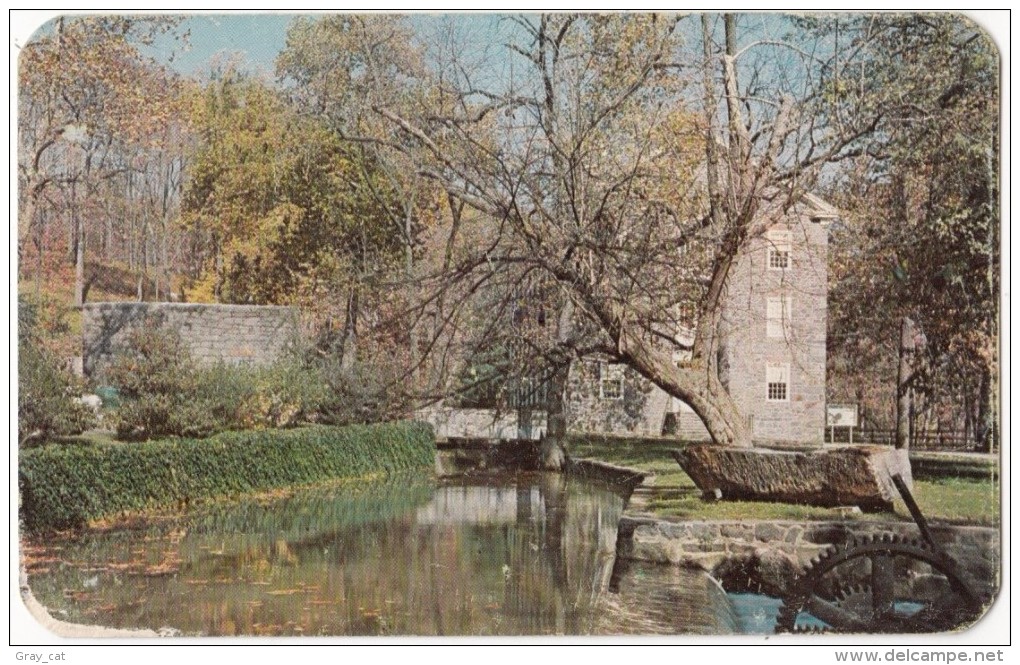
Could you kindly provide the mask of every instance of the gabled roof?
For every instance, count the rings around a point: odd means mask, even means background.
[[[819,221],[828,221],[838,219],[840,215],[839,211],[833,206],[814,194],[808,193],[804,193],[800,200],[805,206],[805,212],[812,220]]]

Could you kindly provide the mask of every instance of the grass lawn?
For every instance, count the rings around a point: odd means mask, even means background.
[[[682,446],[681,442],[659,439],[637,439],[593,437],[570,439],[569,452],[572,457],[597,459],[655,474],[644,485],[653,489],[646,505],[649,511],[659,516],[698,520],[831,520],[837,516],[832,510],[794,504],[736,501],[704,502],[699,497],[694,484],[670,455],[670,451]],[[999,525],[1000,495],[998,481],[944,477],[914,481],[913,494],[927,520],[987,525]],[[911,520],[908,510],[901,500],[896,500],[895,513],[902,519]],[[889,520],[890,514],[860,514],[856,519],[871,520]]]

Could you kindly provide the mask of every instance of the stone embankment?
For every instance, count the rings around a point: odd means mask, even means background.
[[[700,568],[720,580],[729,589],[745,588],[781,596],[794,578],[816,557],[831,546],[838,547],[860,538],[890,534],[901,540],[920,540],[918,528],[910,522],[877,522],[853,520],[803,523],[788,521],[698,521],[676,522],[632,514],[621,517],[616,556],[627,559]],[[998,586],[999,556],[999,532],[993,528],[965,526],[932,526],[933,536],[956,562],[991,596]]]
[[[911,521],[882,521],[862,518],[860,509],[844,507],[833,509],[830,521],[799,522],[779,520],[759,521],[734,520],[718,521],[663,519],[645,512],[649,496],[656,490],[640,483],[645,474],[638,470],[585,460],[576,460],[574,473],[586,469],[589,473],[608,474],[617,480],[639,480],[628,489],[634,489],[618,527],[617,558],[626,561],[638,561],[699,569],[709,574],[731,591],[753,591],[781,597],[787,593],[796,577],[808,567],[813,559],[832,547],[840,548],[860,539],[888,537],[901,542],[923,542],[919,528]],[[966,573],[983,597],[994,597],[1000,584],[1001,547],[999,530],[990,526],[929,525],[934,540]]]

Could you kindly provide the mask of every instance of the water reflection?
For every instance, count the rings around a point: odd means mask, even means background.
[[[401,478],[368,487],[320,489],[285,498],[219,506],[146,528],[85,534],[59,542],[27,543],[25,560],[33,593],[61,620],[119,627],[174,628],[186,635],[491,635],[588,634],[599,630],[615,550],[616,528],[624,500],[609,489],[556,474],[522,474],[447,481],[436,487],[429,481]]]

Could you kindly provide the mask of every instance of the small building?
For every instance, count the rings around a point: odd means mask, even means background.
[[[747,420],[756,444],[816,444],[823,441],[825,422],[828,271],[827,266],[828,226],[839,215],[834,208],[817,197],[807,193],[760,236],[751,238],[732,268],[722,312],[723,330],[719,376]],[[608,433],[622,435],[655,435],[669,433],[694,442],[710,438],[700,418],[682,401],[672,397],[625,366],[592,359],[572,366],[567,395],[569,429],[575,433]]]

